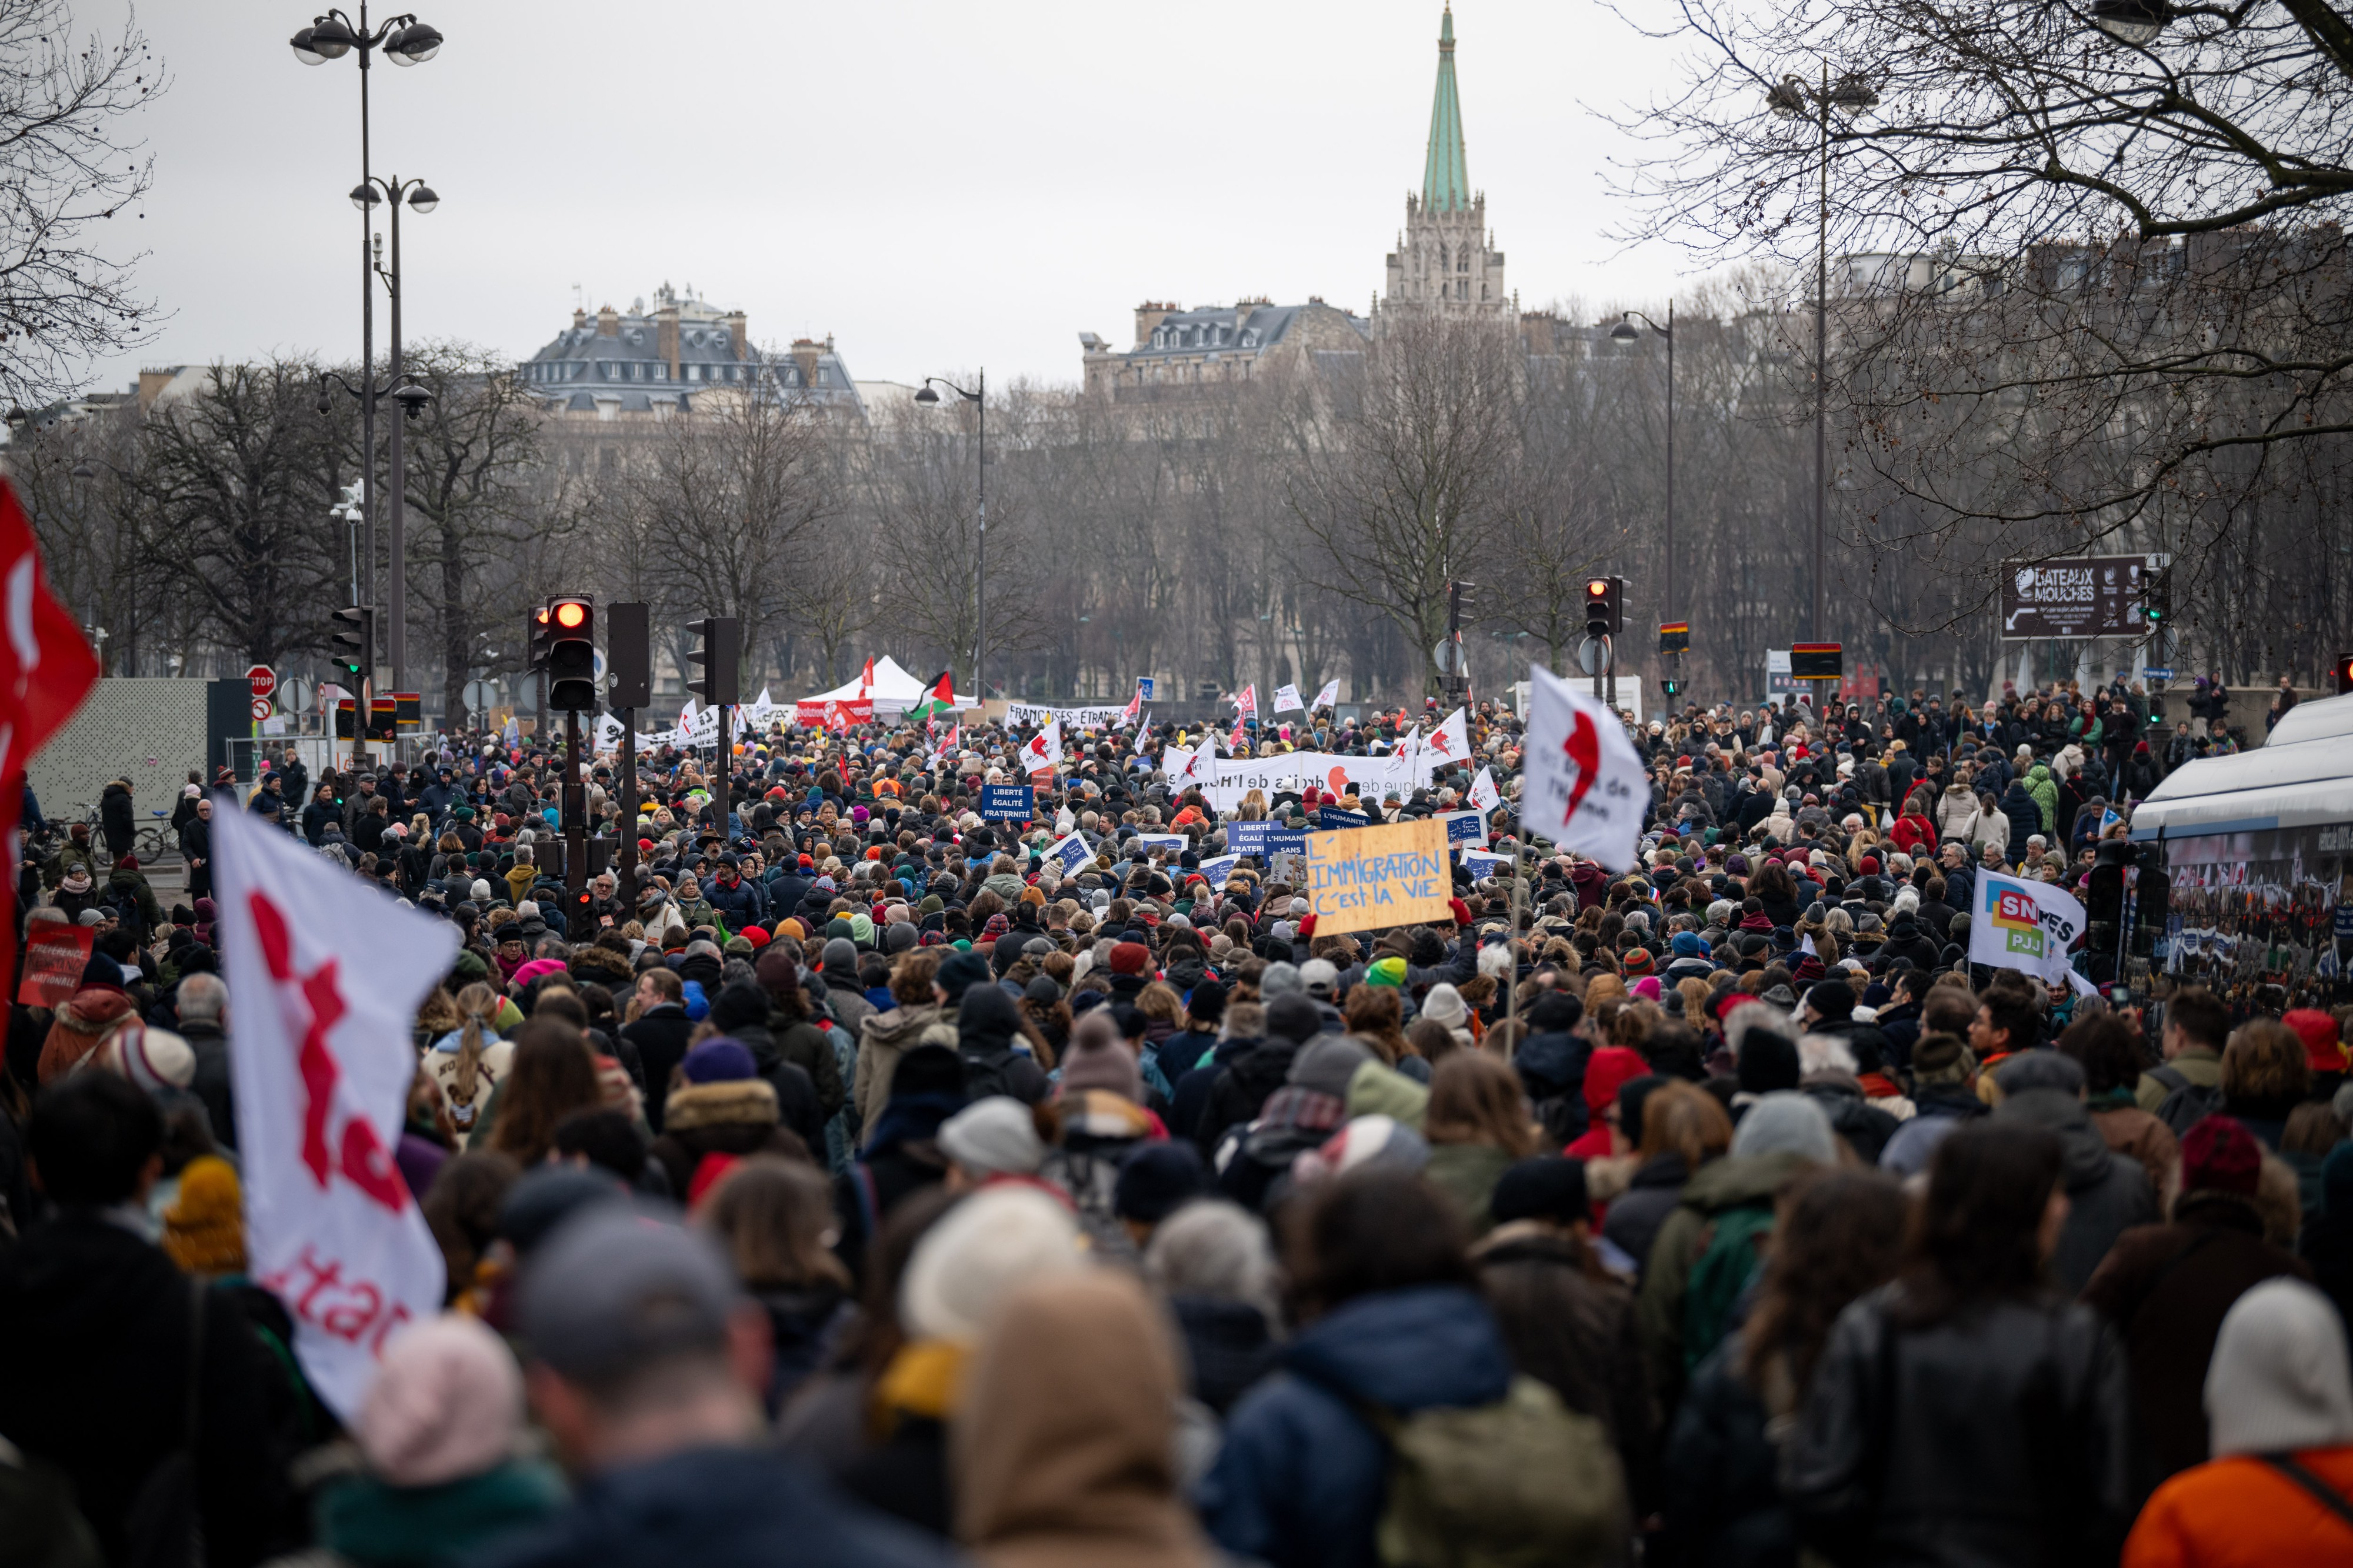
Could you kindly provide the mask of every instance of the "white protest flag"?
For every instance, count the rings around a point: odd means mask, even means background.
[[[681,714],[678,728],[681,732],[691,734],[694,731],[697,722],[696,705],[692,697],[689,696],[686,700]]]
[[[1560,847],[1588,856],[1611,870],[1629,870],[1636,864],[1641,816],[1650,798],[1648,775],[1619,718],[1599,701],[1578,691],[1541,666],[1532,666],[1521,814],[1525,831],[1553,839]]]
[[[1970,930],[1969,963],[2022,972],[2048,983],[2065,983],[2086,994],[2097,988],[2072,968],[2069,953],[2088,930],[2086,913],[2079,900],[2053,884],[2026,881],[1989,871],[1978,876]]]
[[[1279,713],[1289,710],[1304,710],[1305,706],[1295,684],[1287,683],[1279,687],[1274,696],[1273,711]]]
[[[1469,808],[1484,814],[1492,811],[1501,805],[1500,792],[1493,780],[1491,767],[1482,765],[1473,781],[1466,798]]]
[[[1441,763],[1460,763],[1470,756],[1466,710],[1459,707],[1427,737],[1421,741],[1416,761],[1426,762],[1433,768]]]
[[[1161,763],[1171,790],[1178,794],[1190,787],[1215,782],[1214,768],[1208,765],[1215,759],[1206,756],[1198,748],[1182,748],[1171,745],[1164,748]]]
[[[1336,705],[1339,687],[1339,682],[1336,678],[1326,682],[1319,690],[1314,700],[1313,706],[1317,709]]]
[[[418,1004],[456,956],[456,928],[403,907],[224,799],[215,816],[216,885],[225,978],[237,1000],[230,1046],[250,1274],[280,1300],[294,1321],[292,1349],[309,1382],[343,1421],[355,1419],[385,1341],[401,1324],[438,1313],[446,1283],[443,1258],[394,1159],[417,1063],[411,1034]]]
[[[596,718],[594,748],[599,752],[613,750],[619,744],[625,727],[618,719],[609,713],[600,715]]]
[[[1059,719],[1049,722],[1021,747],[1021,764],[1025,772],[1033,773],[1058,766],[1062,757],[1061,727]]]

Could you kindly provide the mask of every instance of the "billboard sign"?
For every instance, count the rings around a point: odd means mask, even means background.
[[[2136,554],[2085,557],[2004,565],[2001,592],[2001,636],[2005,641],[2139,636],[2147,629],[2141,616],[2145,581],[2161,563],[2158,557]]]

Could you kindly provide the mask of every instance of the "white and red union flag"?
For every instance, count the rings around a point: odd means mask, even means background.
[[[1470,746],[1465,709],[1458,707],[1422,742],[1419,756],[1434,766],[1440,763],[1456,763],[1463,762],[1470,753]]]
[[[1022,766],[1025,772],[1034,773],[1058,766],[1062,758],[1061,730],[1060,719],[1049,721],[1037,734],[1022,744],[1021,751]]]
[[[292,1349],[309,1382],[344,1422],[355,1419],[385,1342],[402,1324],[438,1313],[444,1295],[444,1261],[394,1158],[417,1062],[410,1037],[417,1006],[456,954],[456,928],[400,906],[223,797],[215,815],[216,892],[225,976],[238,1004],[231,1047],[251,1275],[281,1300],[295,1325]]]
[[[1245,688],[1235,700],[1238,707],[1238,720],[1254,716],[1256,712],[1255,687],[1253,683]]]
[[[1614,872],[1635,867],[1642,816],[1651,798],[1648,774],[1619,717],[1599,700],[1577,690],[1540,665],[1533,666],[1520,811],[1521,834],[1549,838],[1561,847],[1587,856]]]

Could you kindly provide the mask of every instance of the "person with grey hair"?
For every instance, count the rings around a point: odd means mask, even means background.
[[[200,971],[182,977],[174,995],[179,1032],[195,1052],[195,1070],[188,1089],[203,1103],[216,1142],[232,1152],[237,1145],[227,1036],[227,987],[217,974]]]
[[[1193,1395],[1221,1415],[1270,1365],[1280,1312],[1280,1289],[1273,1250],[1264,1223],[1240,1206],[1223,1199],[1202,1199],[1183,1205],[1159,1225],[1143,1256],[1145,1277],[1166,1298],[1186,1340]]]

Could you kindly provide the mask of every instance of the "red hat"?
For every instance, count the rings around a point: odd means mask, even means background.
[[[1860,860],[1859,869],[1862,874],[1870,875],[1876,875],[1881,868],[1877,857],[1866,856]]]
[[[2281,1020],[2301,1039],[2306,1052],[2308,1065],[2314,1073],[2341,1073],[2347,1070],[2348,1063],[2337,1024],[2330,1014],[2316,1009],[2289,1010]]]
[[[2258,1188],[2263,1153],[2262,1146],[2242,1121],[2216,1112],[2200,1119],[2181,1138],[2182,1191],[2211,1190],[2253,1196]]]
[[[1586,1071],[1583,1091],[1588,1108],[1598,1115],[1605,1111],[1625,1082],[1650,1074],[1650,1065],[1635,1049],[1620,1047],[1605,1047],[1592,1052]]]
[[[765,948],[772,940],[770,933],[764,928],[756,924],[750,924],[739,932],[755,950]]]
[[[655,847],[653,840],[641,837],[638,842],[638,848],[641,854],[649,854]]]
[[[1110,968],[1114,974],[1141,974],[1148,967],[1151,955],[1148,948],[1139,942],[1124,942],[1114,944],[1110,956]]]
[[[1645,948],[1638,946],[1626,952],[1621,963],[1626,974],[1647,975],[1652,972],[1653,963],[1652,954]]]

